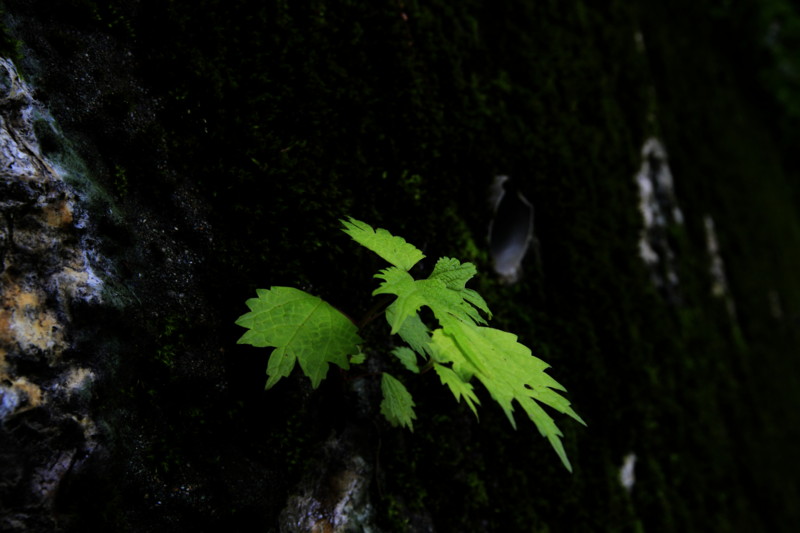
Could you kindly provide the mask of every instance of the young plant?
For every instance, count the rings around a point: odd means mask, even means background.
[[[396,297],[384,312],[392,335],[397,335],[405,343],[390,352],[409,372],[418,374],[432,368],[458,401],[463,400],[476,416],[479,402],[471,381],[476,378],[502,408],[512,426],[516,428],[513,402],[517,403],[551,444],[566,468],[572,470],[561,441],[562,433],[541,405],[545,405],[584,423],[558,391],[566,390],[545,372],[549,365],[536,357],[510,333],[488,327],[486,318],[492,315],[483,297],[465,285],[476,273],[474,265],[445,257],[439,259],[427,279],[416,279],[408,272],[425,256],[416,247],[380,228],[375,230],[366,223],[351,218],[343,222],[343,231],[358,243],[379,255],[391,265],[374,276],[382,281],[372,295],[392,295]],[[297,362],[315,389],[325,377],[331,363],[345,370],[365,360],[357,327],[350,319],[323,300],[298,289],[285,287],[257,290],[257,297],[246,301],[250,310],[235,322],[249,330],[237,342],[260,347],[274,347],[267,366],[267,390],[290,373]],[[405,426],[413,431],[414,401],[402,382],[384,371],[381,378],[382,399],[381,412],[393,426]],[[431,330],[418,314],[423,306],[430,310],[438,326]]]

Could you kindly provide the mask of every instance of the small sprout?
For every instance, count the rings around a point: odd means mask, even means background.
[[[485,300],[465,284],[477,273],[473,264],[446,257],[440,258],[428,278],[416,280],[408,271],[424,257],[421,251],[401,238],[351,218],[343,222],[344,231],[356,241],[392,264],[375,275],[381,282],[373,295],[392,295],[396,298],[384,311],[391,334],[396,334],[408,345],[394,348],[391,353],[411,374],[420,374],[432,368],[458,401],[463,400],[476,416],[480,402],[470,381],[476,377],[503,410],[512,426],[516,427],[514,404],[518,405],[552,446],[566,468],[572,470],[561,441],[562,434],[542,404],[584,423],[560,392],[566,390],[545,372],[549,365],[536,357],[512,334],[486,326],[491,313]],[[362,341],[353,322],[323,300],[298,289],[274,286],[271,290],[258,289],[258,297],[247,301],[250,312],[239,318],[237,324],[249,329],[238,342],[259,347],[274,347],[267,366],[267,389],[289,374],[297,361],[315,389],[325,377],[330,363],[347,370],[350,364],[364,363],[365,355],[360,346]],[[383,372],[381,384],[383,399],[379,410],[391,424],[413,430],[414,402],[406,387],[395,377]],[[423,306],[429,309],[437,326],[431,329],[419,315]]]

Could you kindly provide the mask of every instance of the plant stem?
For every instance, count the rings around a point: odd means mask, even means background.
[[[433,360],[429,360],[421,369],[420,367],[419,373],[420,375],[424,374],[433,368],[434,361]]]
[[[356,324],[359,330],[363,329],[367,325],[381,314],[390,303],[392,296],[385,295],[376,300],[376,301],[370,309],[369,308],[360,321]]]

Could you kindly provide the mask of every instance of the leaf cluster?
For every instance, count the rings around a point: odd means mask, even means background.
[[[415,375],[432,369],[459,402],[463,400],[476,416],[480,401],[473,386],[474,379],[480,382],[502,409],[515,429],[514,406],[518,405],[553,447],[567,469],[572,470],[561,441],[562,434],[543,405],[583,422],[560,393],[566,390],[545,371],[549,365],[533,355],[514,335],[488,326],[491,313],[484,299],[465,284],[477,273],[474,265],[446,257],[439,259],[427,279],[415,279],[409,271],[425,256],[416,247],[380,228],[376,230],[366,223],[351,218],[342,222],[344,232],[357,242],[377,254],[391,265],[374,275],[381,283],[372,295],[392,295],[397,298],[386,308],[385,315],[392,335],[397,334],[404,343],[391,352],[406,369]],[[288,376],[297,361],[316,389],[332,363],[346,370],[350,365],[364,360],[357,328],[350,319],[321,299],[294,288],[274,287],[256,292],[258,297],[247,301],[250,312],[240,317],[236,323],[249,329],[238,342],[263,347],[274,347],[267,368],[267,388],[271,387],[282,377]],[[383,397],[380,410],[391,424],[413,429],[415,403],[403,383],[393,375],[383,371],[381,381]],[[423,307],[428,307],[436,322],[432,329],[419,315]]]

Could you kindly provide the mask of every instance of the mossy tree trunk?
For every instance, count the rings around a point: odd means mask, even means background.
[[[89,1],[3,1],[3,54],[33,90],[26,104],[40,111],[28,148],[58,179],[40,216],[57,225],[58,250],[38,250],[43,261],[78,243],[89,251],[80,267],[97,275],[104,291],[97,297],[45,288],[56,267],[44,272],[21,256],[18,207],[1,197],[0,256],[4,262],[0,341],[9,341],[13,316],[41,325],[51,316],[69,329],[57,358],[34,364],[20,343],[0,346],[3,400],[0,423],[2,523],[8,530],[127,531],[310,530],[425,531],[794,531],[798,525],[796,439],[800,239],[798,164],[793,154],[799,113],[792,45],[799,17],[788,3],[778,0],[714,6],[649,2],[406,2]],[[379,415],[379,383],[372,378],[331,372],[318,390],[296,374],[264,392],[266,352],[235,345],[242,331],[233,324],[256,288],[285,284],[313,292],[354,318],[370,309],[380,261],[351,243],[337,221],[349,215],[399,234],[426,252],[425,274],[440,255],[474,262],[480,273],[473,286],[486,297],[498,327],[514,332],[545,361],[588,427],[559,419],[574,472],[570,476],[532,426],[514,431],[483,390],[480,422],[430,374],[406,382],[418,405],[414,434],[390,427]],[[510,175],[514,193],[533,207],[535,239],[512,285],[494,273],[487,236],[493,214],[488,191],[498,175]],[[373,372],[390,366],[388,327],[376,321],[362,331]],[[46,489],[29,482],[45,463],[61,465]],[[48,387],[80,372],[79,395]],[[26,456],[24,444],[40,433],[52,440]],[[0,106],[3,124],[20,108],[6,99]],[[36,281],[38,303],[21,309]],[[25,219],[51,239],[54,229],[34,224],[30,209]],[[7,498],[23,485],[29,498]],[[73,454],[53,462],[58,450]]]

